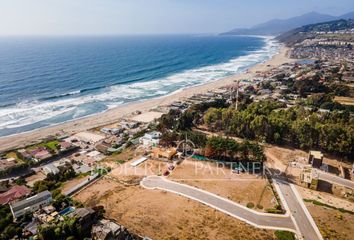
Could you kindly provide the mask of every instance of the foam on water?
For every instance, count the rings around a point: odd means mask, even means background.
[[[271,38],[264,38],[265,46],[260,50],[251,52],[247,55],[235,58],[227,62],[215,65],[207,66],[184,71],[164,78],[147,81],[116,85],[97,90],[97,92],[84,93],[82,90],[74,91],[55,98],[39,101],[24,101],[19,103],[15,106],[11,106],[0,108],[0,135],[8,135],[8,130],[5,134],[1,131],[33,125],[25,130],[29,130],[39,127],[34,124],[40,123],[40,127],[51,125],[104,111],[118,106],[122,104],[145,99],[161,97],[191,86],[200,85],[226,77],[240,72],[255,64],[266,61],[278,51],[278,44]]]

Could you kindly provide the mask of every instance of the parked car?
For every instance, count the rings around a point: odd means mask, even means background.
[[[169,171],[165,171],[163,174],[163,176],[167,176],[171,173]]]

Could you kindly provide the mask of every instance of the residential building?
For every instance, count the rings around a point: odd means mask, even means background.
[[[89,208],[79,208],[74,210],[74,212],[69,214],[69,216],[77,218],[78,222],[83,229],[90,229],[93,224],[95,221],[95,212],[93,209]]]
[[[312,188],[310,189],[317,190],[319,176],[316,170],[315,170],[310,167],[311,168],[306,168],[300,173],[300,177],[301,183],[303,183],[305,187]]]
[[[59,142],[60,150],[61,151],[65,151],[70,149],[74,147],[73,146],[70,142],[61,141],[63,142]]]
[[[52,164],[48,164],[46,165],[42,168],[42,172],[46,175],[51,174],[55,175],[59,173],[61,171],[54,165]]]
[[[148,147],[153,146],[157,146],[159,144],[160,138],[162,134],[161,133],[157,131],[152,131],[154,132],[147,133],[142,137],[139,140],[140,143],[144,145],[142,146]]]
[[[15,202],[10,204],[10,208],[14,218],[15,219],[24,215],[27,213],[31,213],[36,211],[45,206],[49,205],[52,201],[52,197],[51,193],[47,190],[42,192],[41,192],[36,195],[32,196],[21,201]]]
[[[14,166],[18,163],[17,162],[15,158],[1,158],[0,156],[0,170],[5,170]]]
[[[106,219],[101,219],[97,224],[93,225],[91,233],[92,233],[92,238],[95,240],[115,240],[136,239],[142,239],[142,238],[135,236],[134,236],[128,232],[128,231],[125,227],[114,222]]]
[[[0,205],[4,205],[13,201],[17,199],[23,198],[31,193],[31,190],[28,188],[24,186],[14,186],[9,190],[1,194],[0,195]]]
[[[177,152],[176,148],[161,148],[155,147],[157,148],[153,148],[152,151],[151,156],[154,158],[167,158],[165,159],[171,160],[177,153]]]

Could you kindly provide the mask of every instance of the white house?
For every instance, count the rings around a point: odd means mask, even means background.
[[[160,138],[162,134],[163,133],[156,131],[152,131],[154,132],[146,133],[145,134],[145,135],[139,139],[139,141],[142,145],[146,147],[153,146],[157,146],[159,144]]]
[[[49,164],[45,165],[42,169],[43,173],[46,175],[50,174],[50,173],[54,175],[58,174],[60,171],[55,165],[51,164]]]

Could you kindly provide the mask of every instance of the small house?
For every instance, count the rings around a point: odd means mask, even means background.
[[[155,147],[157,148],[153,148],[152,151],[151,156],[154,158],[165,158],[169,160],[170,160],[175,156],[177,152],[176,148],[161,148]]]
[[[139,141],[143,146],[148,147],[152,146],[154,147],[158,145],[160,140],[161,135],[162,135],[161,133],[157,131],[152,131],[154,132],[146,133],[145,134],[145,135],[139,139]]]
[[[54,165],[52,164],[48,164],[46,165],[42,168],[42,172],[46,175],[51,174],[55,175],[59,173],[61,171]]]
[[[317,190],[319,176],[317,172],[311,168],[306,168],[301,172],[300,177],[301,183],[307,187],[313,189],[313,190]]]

